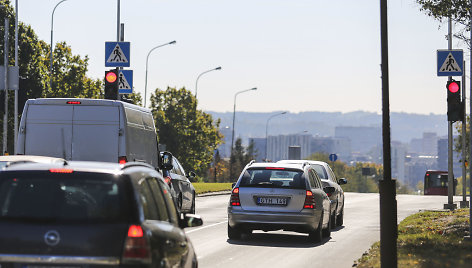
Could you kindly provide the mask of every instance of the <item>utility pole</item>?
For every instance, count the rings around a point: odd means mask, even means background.
[[[383,180],[379,180],[380,206],[380,242],[381,268],[397,268],[397,214],[396,191],[396,181],[391,178],[391,151],[389,99],[389,76],[388,53],[388,37],[387,0],[380,0],[381,20],[381,58],[382,80],[382,125],[383,147],[383,160],[384,176]]]
[[[15,88],[14,109],[14,154],[18,153],[17,152],[17,147],[18,127],[18,96],[19,86],[18,84],[18,88]],[[18,58],[18,0],[15,0],[15,67],[19,69]]]
[[[454,210],[457,206],[453,202],[454,175],[453,172],[453,149],[452,151],[453,143],[453,122],[448,120],[448,203],[444,205],[444,209]],[[448,20],[448,50],[452,50],[452,20],[450,17]],[[452,81],[452,76],[448,76],[448,81]]]
[[[5,101],[4,99],[5,110],[3,122],[3,155],[7,155],[8,154],[7,147],[8,127],[7,129],[8,119],[8,51],[9,51],[8,47],[9,19],[5,17],[4,36],[4,78],[5,76],[4,82],[4,86]]]

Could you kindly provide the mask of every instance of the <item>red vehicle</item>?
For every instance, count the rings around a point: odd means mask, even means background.
[[[448,194],[448,171],[428,170],[427,169],[424,179],[424,195],[443,195],[447,196]],[[454,187],[453,192],[455,195],[455,189],[456,181],[454,181]]]

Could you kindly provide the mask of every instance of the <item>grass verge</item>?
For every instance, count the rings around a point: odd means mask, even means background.
[[[197,194],[207,193],[211,192],[226,191],[230,191],[231,189],[232,183],[198,183],[194,182],[193,185],[195,189]]]
[[[472,267],[472,242],[464,240],[464,236],[469,234],[469,209],[460,209],[453,211],[427,211],[418,213],[405,218],[400,224],[398,228],[398,238],[397,242],[398,254],[398,267],[410,267],[414,268],[435,267]],[[359,260],[355,262],[354,267],[380,267],[380,243],[376,242]]]

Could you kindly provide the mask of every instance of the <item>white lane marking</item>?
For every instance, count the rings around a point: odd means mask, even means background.
[[[187,234],[197,231],[211,227],[221,224],[229,222],[226,220],[227,221],[220,222],[205,226],[201,227],[200,228],[191,230],[186,232],[186,234]]]

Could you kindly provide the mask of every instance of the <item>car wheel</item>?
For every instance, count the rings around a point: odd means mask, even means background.
[[[322,230],[322,234],[324,238],[325,237],[329,238],[331,233],[332,219],[333,218],[330,214],[329,221],[326,228]]]
[[[236,227],[234,228],[232,227],[228,224],[227,228],[228,238],[233,240],[240,239],[241,237],[241,231],[237,228]]]
[[[344,204],[340,213],[337,217],[336,224],[338,226],[342,226],[343,224],[344,208]]]
[[[318,228],[315,230],[310,232],[308,237],[311,242],[317,243],[321,242],[323,233],[322,235],[323,218],[323,214],[322,216],[319,223]]]
[[[331,215],[330,226],[331,224],[331,229],[332,229],[336,228],[337,224],[337,217],[336,215],[337,211],[337,207],[336,205],[336,209],[335,209],[333,214]]]
[[[195,214],[196,211],[195,206],[195,194],[194,192],[192,200],[192,204],[190,213],[193,214]]]

